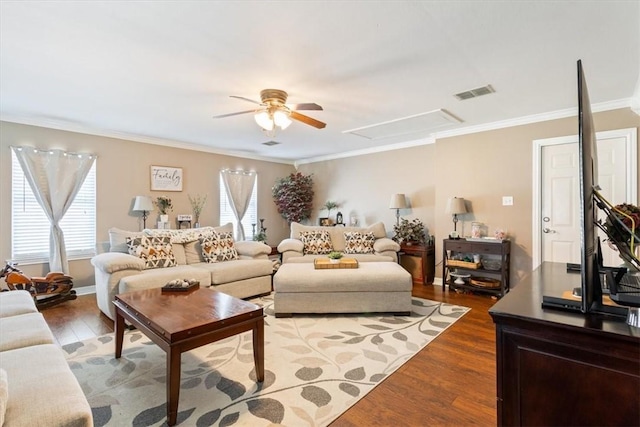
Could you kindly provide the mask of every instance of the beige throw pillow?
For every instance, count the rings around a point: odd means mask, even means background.
[[[333,247],[329,232],[324,230],[315,230],[311,231],[304,231],[300,232],[300,239],[304,245],[303,254],[329,254],[333,249]]]
[[[362,233],[360,232],[344,232],[345,242],[345,254],[369,254],[374,253],[374,248],[375,236],[373,232]]]
[[[238,253],[234,246],[233,233],[229,232],[218,233],[214,232],[209,234],[204,235],[199,238],[202,249],[202,254],[207,263],[211,263],[234,260],[238,259]]]
[[[130,254],[138,257],[145,261],[145,269],[149,269],[171,267],[177,265],[176,259],[172,251],[171,237],[167,236],[161,236],[148,237],[143,235],[138,237],[131,238],[127,237],[127,243]]]

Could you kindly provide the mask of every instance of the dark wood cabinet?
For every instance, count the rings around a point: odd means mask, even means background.
[[[586,315],[541,308],[542,295],[570,289],[580,285],[580,274],[566,273],[566,265],[561,263],[544,263],[488,311],[496,324],[497,387],[497,417],[499,426],[540,425],[594,426],[617,425],[640,425],[640,329],[627,325],[625,319],[593,315]]]
[[[411,273],[413,279],[413,283],[426,285],[427,284],[433,284],[435,276],[435,249],[433,245],[406,245],[402,244],[399,256],[399,262],[405,269]]]
[[[448,284],[450,290],[457,288],[488,293],[502,296],[510,290],[510,241],[506,240],[500,241],[486,241],[459,239],[444,239],[443,244],[442,283],[443,291]],[[495,287],[484,287],[472,284],[470,279],[481,280],[486,278],[500,281],[499,286]],[[472,276],[462,284],[454,284],[454,278],[450,273],[455,272]],[[468,258],[472,259],[474,255],[480,256],[480,263],[461,261],[457,258]],[[485,265],[492,260],[491,268]]]

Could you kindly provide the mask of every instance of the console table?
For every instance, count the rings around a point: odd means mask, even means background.
[[[497,425],[576,425],[585,426],[618,425],[638,425],[640,417],[640,328],[633,328],[622,318],[577,314],[540,307],[544,294],[560,294],[580,285],[580,274],[567,273],[565,263],[544,263],[489,310],[496,326],[497,388]]]
[[[433,245],[408,245],[402,244],[399,254],[399,263],[412,275],[413,283],[426,285],[427,284],[433,284],[435,275],[435,250]]]
[[[463,239],[443,239],[442,288],[444,292],[445,286],[449,284],[449,289],[458,288],[489,293],[502,297],[510,289],[510,241],[506,240],[500,241],[475,241]],[[483,288],[466,283],[464,284],[456,284],[453,279],[449,277],[452,270],[478,277],[486,276],[500,280],[500,286],[496,288]],[[499,259],[499,268],[495,270],[489,270],[481,266],[471,265],[467,266],[459,265],[464,263],[450,263],[457,254],[463,254],[468,255],[475,254],[484,257],[495,257]]]

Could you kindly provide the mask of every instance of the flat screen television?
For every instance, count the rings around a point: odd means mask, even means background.
[[[597,185],[598,176],[597,161],[597,142],[587,86],[581,60],[577,60],[578,100],[578,136],[580,200],[581,264],[580,270],[581,278],[581,286],[578,290],[582,300],[574,300],[547,295],[543,296],[543,307],[563,309],[585,313],[596,313],[612,315],[620,317],[626,317],[628,311],[626,307],[611,305],[604,305],[601,278],[601,271],[605,268],[602,263],[602,255],[597,230],[598,207],[594,198],[594,189]]]

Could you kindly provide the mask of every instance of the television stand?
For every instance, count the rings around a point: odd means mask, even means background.
[[[542,309],[542,295],[567,292],[580,285],[580,275],[567,273],[565,263],[544,263],[488,310],[496,325],[497,389],[497,425],[637,425],[640,415],[640,400],[636,398],[640,387],[640,330],[627,325],[624,319],[599,315],[587,315],[557,310]]]

